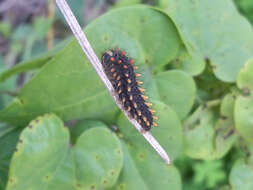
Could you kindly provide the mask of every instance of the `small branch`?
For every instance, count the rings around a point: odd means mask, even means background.
[[[98,58],[94,52],[85,35],[77,21],[70,8],[65,0],[56,0],[56,2],[59,8],[64,16],[72,31],[74,35],[78,41],[82,49],[86,55],[96,71],[99,76],[107,88],[110,94],[113,98],[118,107],[120,108],[127,118],[144,137],[156,151],[167,164],[170,164],[170,159],[165,151],[152,135],[150,132],[143,132],[142,128],[137,121],[129,117],[128,113],[124,110],[122,105],[118,100],[118,98],[111,83],[108,79],[106,75]]]
[[[54,44],[54,29],[53,22],[55,14],[55,7],[54,0],[48,0],[48,18],[52,23],[52,24],[47,34],[47,46],[48,50],[51,50],[53,48]]]
[[[217,100],[212,100],[207,102],[205,105],[207,108],[210,108],[218,106],[221,104],[221,99],[215,99]]]
[[[5,90],[0,90],[0,94],[6,94],[10,96],[16,97],[18,94],[19,93],[11,91]]]

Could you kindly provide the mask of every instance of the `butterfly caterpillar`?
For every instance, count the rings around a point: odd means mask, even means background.
[[[154,121],[157,117],[153,115],[155,111],[149,108],[153,105],[147,102],[148,97],[143,94],[145,90],[139,86],[144,83],[136,78],[142,75],[135,73],[137,66],[134,66],[134,60],[127,57],[125,51],[121,51],[117,48],[114,50],[109,50],[102,54],[102,64],[106,74],[108,78],[111,82],[114,88],[118,95],[120,101],[124,107],[124,108],[142,127],[146,131],[150,130],[152,126],[158,126]]]

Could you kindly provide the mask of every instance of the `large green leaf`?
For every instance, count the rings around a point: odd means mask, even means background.
[[[253,143],[253,119],[252,121],[253,113],[253,59],[252,59],[248,61],[239,74],[237,80],[237,84],[239,88],[240,88],[242,93],[241,94],[236,100],[235,107],[235,118],[236,128],[241,136],[249,143]]]
[[[177,169],[172,165],[166,165],[162,159],[156,154],[149,151],[149,149],[144,148],[142,144],[138,144],[140,143],[131,141],[126,143],[122,142],[124,157],[124,165],[118,180],[116,184],[112,189],[119,190],[119,189],[130,190],[134,189],[149,190],[157,189],[162,190],[166,190],[170,188],[174,190],[181,190],[181,181],[179,173]]]
[[[101,189],[110,188],[116,181],[121,170],[123,161],[121,145],[117,137],[104,127],[95,127],[84,132],[78,139],[75,145],[70,145],[69,133],[68,130],[60,119],[54,115],[46,115],[31,122],[24,130],[21,134],[16,150],[11,161],[10,172],[8,181],[7,190],[36,189],[38,190],[43,189],[64,189],[68,190],[73,189]]]
[[[41,71],[24,86],[17,98],[2,111],[0,113],[0,119],[16,125],[24,125],[36,116],[46,112],[54,112],[65,120],[80,118],[101,118],[108,121],[111,121],[117,109],[104,86],[96,74],[76,41],[72,41],[64,50],[59,53],[47,64],[41,70]],[[111,48],[118,47],[127,51],[129,56],[135,59],[140,68],[140,72],[145,72],[144,75],[149,78],[151,77],[149,74],[159,70],[177,55],[180,42],[177,31],[168,16],[161,12],[145,6],[134,6],[114,10],[101,17],[91,24],[85,29],[86,35],[99,58],[104,51]]]
[[[209,60],[216,76],[223,81],[232,82],[236,80],[237,75],[247,59],[252,56],[253,48],[253,32],[252,28],[245,18],[244,18],[239,14],[231,0],[191,0],[193,1],[185,0],[160,0],[161,6],[165,9],[176,25],[186,47],[188,52],[194,57],[198,57],[202,59],[202,64]]]

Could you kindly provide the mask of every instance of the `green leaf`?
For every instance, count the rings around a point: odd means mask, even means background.
[[[127,6],[138,4],[141,4],[143,2],[140,0],[129,0],[131,1],[127,0],[120,0],[116,2],[113,6],[113,8],[117,8]]]
[[[252,75],[253,69],[253,58],[246,63],[246,64],[240,72],[237,79],[237,85],[241,90],[241,95],[237,97],[235,105],[235,120],[236,128],[241,136],[249,143],[253,143],[253,129],[252,125],[253,123],[252,118],[253,108],[252,110],[253,100],[253,73]]]
[[[110,188],[116,181],[121,170],[123,161],[121,145],[117,137],[104,127],[95,127],[84,132],[78,139],[76,144],[71,147],[70,142],[68,129],[64,125],[62,121],[53,114],[40,117],[30,123],[21,134],[17,147],[12,159],[10,167],[10,172],[8,181],[7,190],[36,189],[40,190],[41,189],[67,189],[101,189]]]
[[[123,164],[123,157],[120,142],[115,135],[103,126],[90,129],[83,133],[79,138],[77,142],[74,147],[74,158],[76,167],[75,168],[76,177],[77,185],[81,187],[81,189],[93,189],[106,189],[112,187],[116,182]]]
[[[18,138],[21,131],[22,130],[0,123],[0,190],[4,190],[7,182],[9,168],[11,157],[15,149]]]
[[[66,45],[72,38],[68,38],[62,41],[54,47],[51,51],[44,53],[29,60],[20,62],[21,63],[17,64],[8,70],[4,71],[5,72],[0,73],[0,83],[4,82],[11,77],[20,73],[30,71],[36,69],[38,69],[45,65],[48,61]]]
[[[2,111],[0,113],[0,119],[15,125],[25,125],[33,118],[44,113],[53,112],[60,116],[63,120],[67,120],[79,118],[98,118],[107,121],[112,121],[115,117],[115,115],[118,110],[104,86],[93,69],[76,41],[72,41],[66,48],[60,52],[47,64],[43,68],[39,73],[22,88],[17,98]],[[117,46],[126,51],[130,57],[134,58],[141,71],[145,72],[143,75],[150,77],[149,73],[153,73],[159,70],[176,56],[180,42],[177,31],[168,16],[161,12],[145,6],[134,6],[114,10],[101,17],[86,27],[85,32],[98,57],[101,57],[102,53],[108,49],[113,48]]]
[[[244,162],[244,161],[240,159],[234,165],[231,171],[229,178],[229,180],[233,190],[252,190],[253,188],[253,166]]]
[[[231,148],[237,138],[234,128],[234,120],[233,116],[234,104],[235,100],[234,95],[229,94],[224,97],[221,103],[220,112],[215,108],[217,101],[219,104],[219,100],[212,102],[210,102],[203,106],[200,106],[185,122],[184,126],[185,148],[185,152],[189,157],[197,159],[209,160],[218,159],[222,158]]]
[[[168,64],[168,67],[181,70],[188,73],[193,76],[199,75],[203,71],[205,67],[205,63],[203,61],[198,55],[189,53],[184,44],[181,44],[178,54],[175,60],[174,60]]]
[[[51,59],[51,55],[49,54],[50,55],[40,56],[37,58],[33,59],[30,61],[26,61],[22,63],[16,65],[10,69],[0,74],[0,83],[4,82],[5,81],[9,78],[13,76],[19,74],[17,73],[26,72],[32,70],[41,68],[44,64],[45,64]]]
[[[6,106],[12,99],[12,98],[8,92],[14,92],[14,91],[16,88],[16,77],[12,78],[11,80],[3,82],[3,83],[0,83],[0,106],[0,110]],[[0,55],[0,82],[1,82],[1,74],[5,72],[6,72],[6,68],[3,66],[5,66],[2,62],[2,58]]]
[[[106,125],[100,121],[94,120],[83,120],[77,123],[77,124],[70,128],[71,136],[71,141],[74,145],[75,144],[78,138],[85,130],[95,127],[103,127]]]
[[[143,147],[143,145],[133,141],[125,143],[122,140],[122,144],[124,156],[124,165],[117,182],[113,189],[117,190],[121,189],[128,190],[136,189],[147,190],[151,190],[159,188],[159,190],[167,190],[169,186],[172,190],[181,190],[181,182],[180,175],[177,169],[172,165],[166,165],[164,162],[158,155],[151,152],[147,149]]]
[[[215,74],[221,81],[231,82],[235,81],[240,70],[245,63],[246,60],[252,56],[253,46],[253,29],[246,19],[239,14],[231,0],[212,0],[212,3],[208,0],[195,0],[191,1],[187,0],[160,0],[160,3],[165,9],[174,22],[182,38],[188,52],[194,57],[202,58],[202,65],[208,59],[211,63]]]
[[[196,87],[194,82],[193,80],[188,74],[178,70],[173,70],[175,71],[170,71],[159,73],[159,74],[155,76],[155,80],[159,96],[160,101],[161,100],[175,110],[179,117],[182,119],[188,114],[193,105],[195,98],[196,91]]]
[[[10,23],[8,22],[1,22],[0,25],[0,32],[3,37],[8,38],[10,36],[11,32],[11,27],[12,27]]]
[[[173,160],[179,156],[182,150],[183,139],[182,138],[182,130],[180,121],[176,113],[168,106],[162,103],[163,102],[154,101],[154,106],[152,107],[156,110],[156,114],[159,119],[157,120],[158,126],[151,129],[152,134],[158,141],[166,151],[172,160]],[[151,146],[147,142],[137,130],[128,121],[122,113],[117,121],[119,129],[122,134],[125,141],[140,145],[142,145],[142,150],[147,150],[151,152],[156,155],[157,154]]]
[[[253,1],[249,0],[234,0],[234,2],[237,6],[239,10],[242,14],[243,15],[251,22],[252,25],[253,23],[253,11],[252,13],[253,7]]]

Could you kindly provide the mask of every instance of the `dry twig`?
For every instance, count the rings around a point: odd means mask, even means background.
[[[167,164],[170,164],[170,159],[165,151],[152,135],[150,132],[144,132],[141,127],[137,121],[129,117],[126,111],[124,110],[122,105],[118,100],[116,93],[114,93],[114,89],[107,77],[98,58],[94,52],[85,35],[77,21],[70,8],[65,0],[56,0],[56,2],[61,11],[70,27],[74,35],[78,41],[82,49],[88,58],[90,62],[93,66],[99,76],[109,91],[110,94],[113,98],[118,107],[120,108],[127,118],[144,137],[164,160]]]

